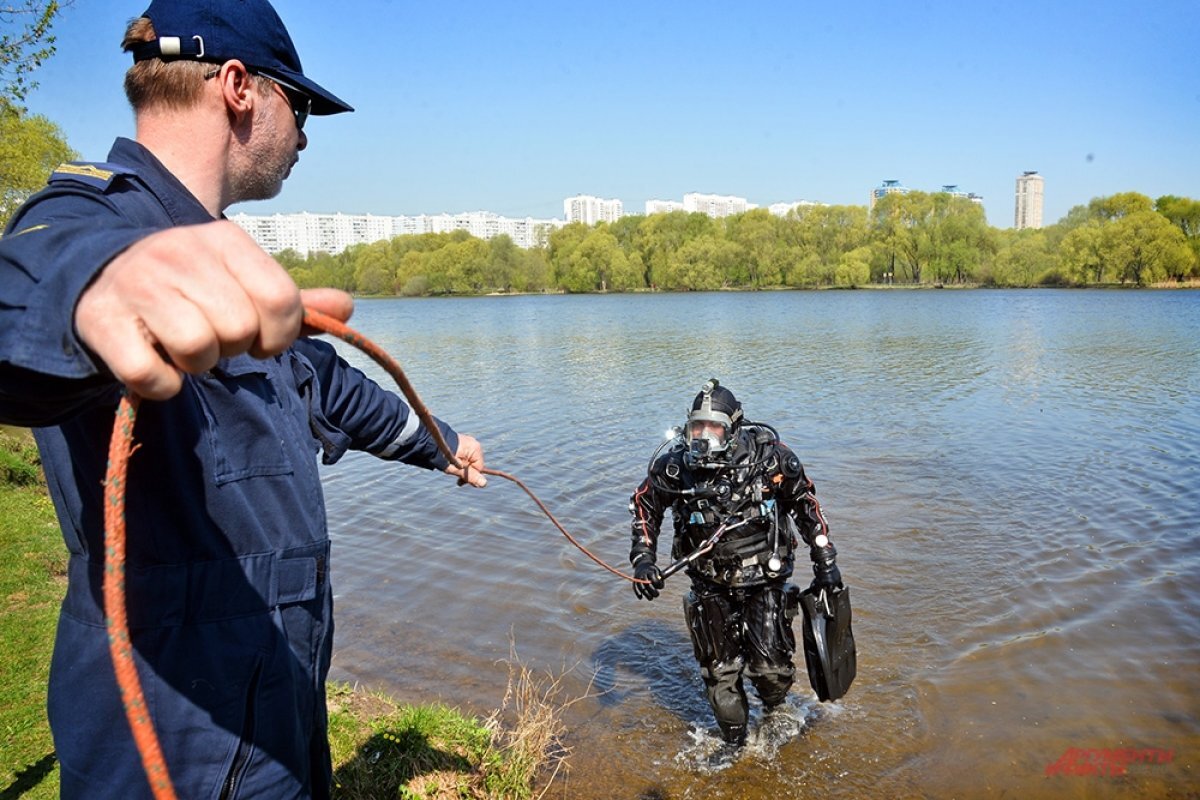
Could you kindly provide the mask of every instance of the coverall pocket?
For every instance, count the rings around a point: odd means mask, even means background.
[[[224,359],[209,372],[192,377],[191,384],[206,420],[205,430],[215,481],[219,485],[252,477],[291,474],[292,467],[286,454],[284,438],[279,427],[283,419],[284,408],[269,370],[270,363],[253,359],[245,355],[230,359]]]
[[[244,777],[248,741],[252,747],[263,734],[254,721],[262,718],[255,705],[265,664],[261,643],[268,639],[271,629],[268,618],[263,615],[201,625],[155,627],[131,631],[135,657],[145,699],[169,771],[180,797],[215,797],[228,776],[236,771]],[[48,711],[61,768],[61,797],[94,800],[125,800],[146,795],[131,791],[130,787],[147,785],[142,763],[127,722],[122,698],[113,675],[105,627],[84,623],[64,614],[60,619],[49,683]],[[233,770],[240,751],[243,769]]]

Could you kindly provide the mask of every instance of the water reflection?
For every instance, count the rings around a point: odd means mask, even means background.
[[[493,298],[362,302],[354,322],[397,356],[433,411],[484,440],[492,464],[520,475],[588,547],[619,566],[628,552],[626,503],[664,429],[679,422],[698,385],[714,374],[738,393],[750,418],[771,423],[804,460],[833,527],[844,573],[855,589],[860,677],[844,702],[821,707],[802,684],[792,691],[799,727],[789,739],[712,772],[697,768],[711,721],[681,618],[682,580],[649,604],[569,547],[515,487],[494,481],[483,493],[458,489],[444,476],[388,468],[356,455],[324,473],[336,550],[333,577],[339,611],[334,674],[415,700],[440,699],[483,713],[500,704],[510,646],[540,669],[569,672],[568,688],[590,698],[570,708],[571,798],[846,796],[1165,796],[1194,789],[1200,730],[1200,588],[1194,580],[1200,559],[1200,294],[1193,292],[934,292],[930,291]],[[1120,781],[1043,775],[1068,747],[1156,747],[1176,750],[1172,764],[1135,767]],[[354,352],[346,357],[383,381],[383,374]]]
[[[706,726],[710,710],[703,694],[703,686],[691,657],[691,642],[678,625],[671,625],[658,620],[637,623],[604,640],[590,659],[595,668],[595,687],[598,693],[597,701],[604,707],[618,706],[635,693],[648,692],[653,703],[689,724]]]

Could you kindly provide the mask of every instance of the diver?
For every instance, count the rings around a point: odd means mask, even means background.
[[[741,405],[731,391],[712,378],[694,398],[685,426],[653,453],[645,478],[630,499],[634,592],[641,599],[654,600],[670,574],[684,568],[692,583],[684,601],[684,615],[709,700],[725,742],[740,745],[746,742],[749,707],[742,676],[749,679],[768,714],[783,702],[793,682],[796,641],[791,622],[801,606],[807,613],[820,605],[813,630],[827,651],[826,626],[842,650],[839,663],[830,663],[828,652],[809,654],[809,630],[806,626],[806,657],[813,688],[818,689],[814,668],[832,673],[820,676],[833,690],[817,691],[821,700],[839,698],[853,679],[853,638],[835,635],[839,625],[849,635],[849,606],[826,521],[799,458],[781,441],[774,427],[744,419]],[[791,583],[795,551],[801,542],[808,548],[814,578],[803,603],[799,588]],[[673,512],[672,565],[663,571],[655,564],[660,528],[666,508]],[[844,604],[845,620],[832,619]],[[843,594],[845,603],[830,601]]]

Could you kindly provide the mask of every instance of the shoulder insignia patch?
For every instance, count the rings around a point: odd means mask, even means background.
[[[59,165],[50,176],[49,183],[69,181],[80,183],[100,189],[106,190],[117,176],[128,173],[128,171],[111,164],[101,163],[68,162]]]

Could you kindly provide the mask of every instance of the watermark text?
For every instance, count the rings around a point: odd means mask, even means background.
[[[1173,760],[1174,751],[1155,748],[1129,749],[1100,749],[1068,748],[1060,758],[1046,767],[1044,775],[1097,776],[1118,776],[1127,774],[1129,765],[1136,764],[1168,764]]]

